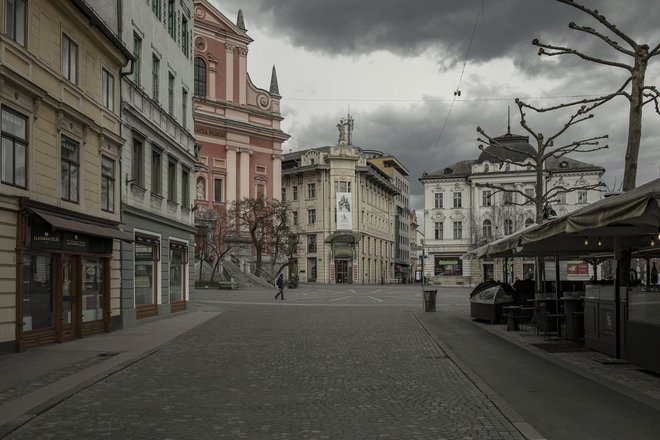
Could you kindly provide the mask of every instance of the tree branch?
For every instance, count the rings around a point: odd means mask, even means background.
[[[532,44],[539,47],[538,55],[555,56],[567,54],[571,54],[588,61],[613,67],[618,67],[632,72],[633,67],[623,63],[597,58],[583,53],[577,50],[561,46],[557,46],[541,42],[537,39],[533,39]]]
[[[569,28],[583,32],[591,34],[601,39],[609,45],[616,50],[621,52],[627,55],[634,57],[634,51],[629,50],[622,47],[615,41],[597,31],[591,27],[578,25],[573,22],[569,23]]]

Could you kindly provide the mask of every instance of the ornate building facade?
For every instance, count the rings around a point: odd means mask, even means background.
[[[369,157],[359,148],[346,144],[346,139],[340,135],[339,143],[333,146],[316,148],[285,154],[282,169],[283,182],[281,199],[290,204],[293,215],[292,226],[298,233],[300,246],[296,258],[296,265],[288,270],[298,274],[301,281],[331,284],[364,284],[390,282],[395,279],[395,227],[396,197],[401,193],[390,176],[369,161]]]
[[[424,188],[424,250],[428,258],[424,266],[424,273],[428,280],[437,284],[458,284],[473,285],[488,279],[503,280],[507,278],[511,283],[516,278],[522,278],[535,273],[534,259],[515,258],[511,265],[505,268],[503,260],[461,260],[461,256],[472,249],[534,224],[536,213],[535,207],[530,203],[525,204],[521,194],[535,195],[536,174],[530,165],[520,166],[495,160],[493,155],[485,151],[475,160],[466,160],[455,163],[431,173],[425,173],[420,179]],[[565,157],[557,159],[552,157],[545,161],[546,188],[560,187],[569,188],[587,187],[600,183],[604,168]],[[596,188],[559,193],[551,205],[559,216],[600,199],[600,193]],[[505,155],[534,151],[527,137],[508,133],[494,139],[503,146]],[[498,184],[510,188],[513,192],[497,192],[493,189],[478,186],[484,183]]]
[[[196,222],[211,221],[226,210],[231,203],[245,198],[252,199],[261,196],[271,200],[281,195],[281,167],[282,143],[290,137],[281,130],[280,95],[274,66],[269,90],[260,89],[253,84],[247,72],[248,45],[253,41],[248,35],[241,10],[236,23],[232,22],[206,0],[196,0],[194,4],[195,33],[194,38],[194,105],[195,135],[200,149],[200,167],[195,176],[195,192]],[[244,270],[248,270],[252,262],[252,248],[248,245],[236,254]]]

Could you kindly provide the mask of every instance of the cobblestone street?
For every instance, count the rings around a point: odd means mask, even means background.
[[[387,288],[380,292],[335,289],[325,290],[286,290],[286,301],[276,302],[269,291],[220,293],[213,297],[221,301],[204,303],[203,307],[220,308],[221,315],[142,360],[73,396],[32,420],[7,437],[11,439],[214,439],[218,438],[275,439],[510,439],[523,438],[515,428],[439,348],[412,315],[422,307],[418,289]],[[202,293],[197,299],[210,299]]]

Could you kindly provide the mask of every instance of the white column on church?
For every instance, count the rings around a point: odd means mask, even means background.
[[[230,102],[234,102],[233,90],[234,92],[234,79],[233,75],[234,69],[234,49],[237,47],[231,43],[225,43],[226,55],[226,62],[225,66],[226,70],[226,100]]]
[[[217,63],[214,61],[209,61],[209,77],[207,93],[210,98],[216,98],[216,79]]]
[[[235,147],[227,146],[226,159],[227,172],[226,191],[226,199],[227,205],[236,200],[237,192],[237,163],[236,154],[239,148]]]
[[[282,186],[281,181],[281,171],[282,159],[280,154],[275,153],[272,157],[273,157],[272,166],[272,192],[273,190],[272,198],[281,200],[281,190]]]
[[[246,148],[241,148],[240,151],[240,198],[250,198],[250,159],[251,151]]]
[[[248,49],[246,48],[239,47],[238,52],[239,56],[238,57],[239,68],[238,72],[239,78],[237,79],[239,86],[239,93],[238,100],[239,104],[243,105],[247,103],[247,57]]]

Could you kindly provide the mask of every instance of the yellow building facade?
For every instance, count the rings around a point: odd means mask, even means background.
[[[131,240],[120,228],[119,174],[121,151],[124,142],[120,128],[120,72],[132,56],[116,37],[83,1],[13,0],[0,2],[0,104],[2,140],[0,199],[0,351],[20,350],[39,344],[64,341],[110,329],[120,313],[120,273],[119,256],[120,240]]]

